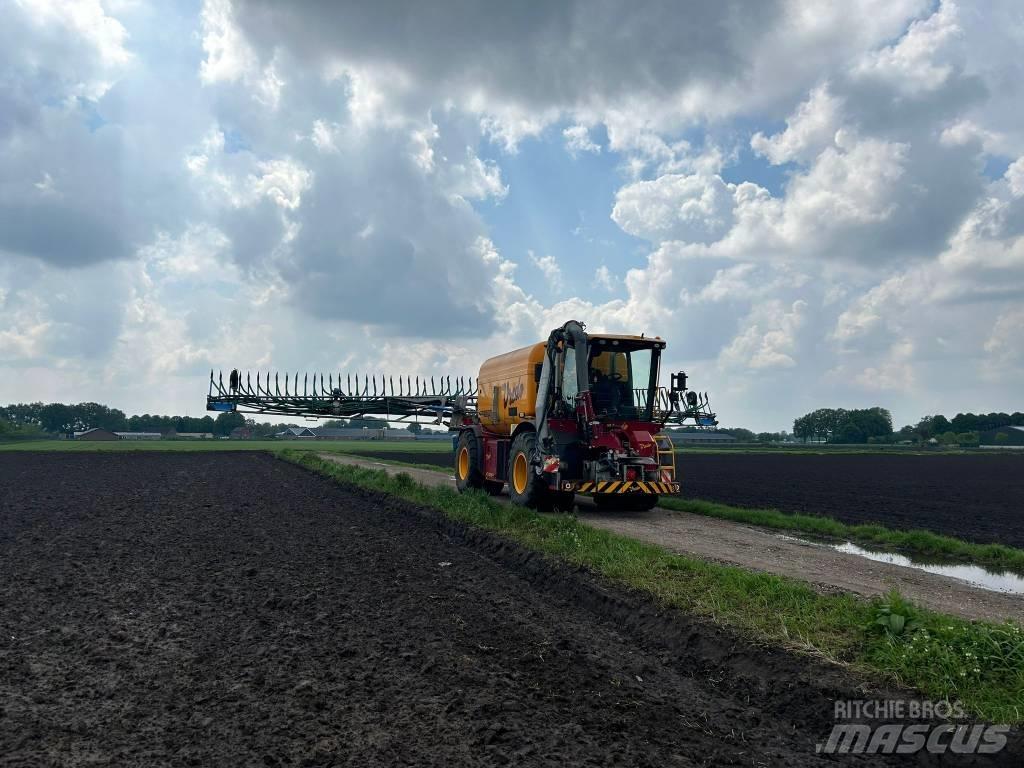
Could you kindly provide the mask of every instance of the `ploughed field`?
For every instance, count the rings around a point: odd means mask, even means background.
[[[682,472],[686,495],[738,506],[775,508],[785,511],[827,515],[849,523],[879,522],[896,529],[921,528],[973,541],[1024,547],[1024,455],[949,455],[945,456],[854,454],[842,455],[718,454],[682,453],[676,457]]]
[[[404,502],[339,485],[263,454],[111,453],[0,454],[0,764],[265,765],[790,765],[835,764],[815,755],[814,743],[828,736],[834,698],[864,698],[842,671],[810,659],[752,645],[679,614],[661,615],[650,604],[510,544]]]
[[[848,523],[880,523],[896,529],[925,529],[977,542],[1024,547],[1024,455],[949,455],[943,456],[858,454],[828,455],[753,453],[719,454],[683,451],[676,456],[683,483],[683,496],[745,507],[761,507],[833,517]],[[376,453],[360,450],[359,454],[400,461],[452,466],[451,453],[424,454]]]

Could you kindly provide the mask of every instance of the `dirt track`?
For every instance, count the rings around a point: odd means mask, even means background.
[[[878,522],[897,529],[921,528],[974,541],[1024,547],[1024,455],[963,456],[865,455],[706,454],[682,452],[676,457],[683,479],[684,496],[746,507],[764,507],[831,516],[849,523]],[[360,455],[410,462],[451,466],[451,453],[376,452],[359,450]]]
[[[402,502],[340,487],[262,454],[0,454],[0,764],[233,765],[534,765],[817,765],[813,746],[831,727],[831,699],[863,697],[842,673],[805,658],[751,646],[681,615],[660,616],[642,599],[624,595],[489,536],[463,529]],[[1014,743],[998,759],[1014,765],[1021,752]]]

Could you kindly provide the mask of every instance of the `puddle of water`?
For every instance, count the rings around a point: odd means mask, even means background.
[[[886,552],[869,550],[850,542],[839,544],[825,544],[836,551],[857,555],[872,560],[915,569],[960,580],[981,588],[1002,593],[1024,594],[1024,577],[1011,572],[995,572],[977,565],[959,564],[939,564],[918,562],[904,555]]]

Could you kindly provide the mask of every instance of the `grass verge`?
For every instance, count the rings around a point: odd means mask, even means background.
[[[351,452],[351,458],[377,463],[400,468],[403,467],[430,471],[448,476],[453,477],[454,468],[451,466],[443,466],[435,464],[409,462],[396,460],[379,456],[366,456],[355,452]],[[346,451],[341,453],[350,453]]]
[[[921,559],[960,560],[991,568],[1011,570],[1024,573],[1024,550],[997,544],[979,544],[923,530],[898,531],[879,524],[850,525],[829,517],[782,512],[771,509],[742,508],[701,500],[693,500],[663,497],[658,504],[664,508],[681,511],[769,528],[845,540],[870,548],[901,552]]]
[[[591,570],[611,580],[647,593],[663,604],[732,627],[755,639],[810,651],[914,688],[934,699],[957,700],[977,716],[993,722],[1024,723],[1024,633],[1018,625],[970,622],[913,607],[894,595],[885,600],[866,601],[850,595],[821,595],[799,581],[696,560],[610,532],[590,528],[569,516],[542,516],[523,508],[498,503],[482,493],[460,494],[447,488],[423,486],[404,474],[395,475],[327,461],[309,453],[286,451],[280,457],[342,482],[382,491],[443,512],[451,518],[501,534],[524,545]]]

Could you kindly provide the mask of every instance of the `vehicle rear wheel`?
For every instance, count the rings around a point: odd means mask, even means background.
[[[456,485],[459,492],[464,492],[470,489],[477,489],[484,488],[486,482],[484,478],[480,453],[480,441],[468,430],[464,430],[459,437],[455,454],[455,471]]]
[[[599,494],[594,496],[595,503],[598,508],[611,511],[648,511],[658,504],[659,496],[651,494],[630,494],[626,495],[612,494]]]
[[[513,440],[510,452],[508,472],[510,498],[514,504],[535,509],[549,509],[552,499],[548,487],[534,470],[532,460],[536,452],[536,432],[522,432]]]

